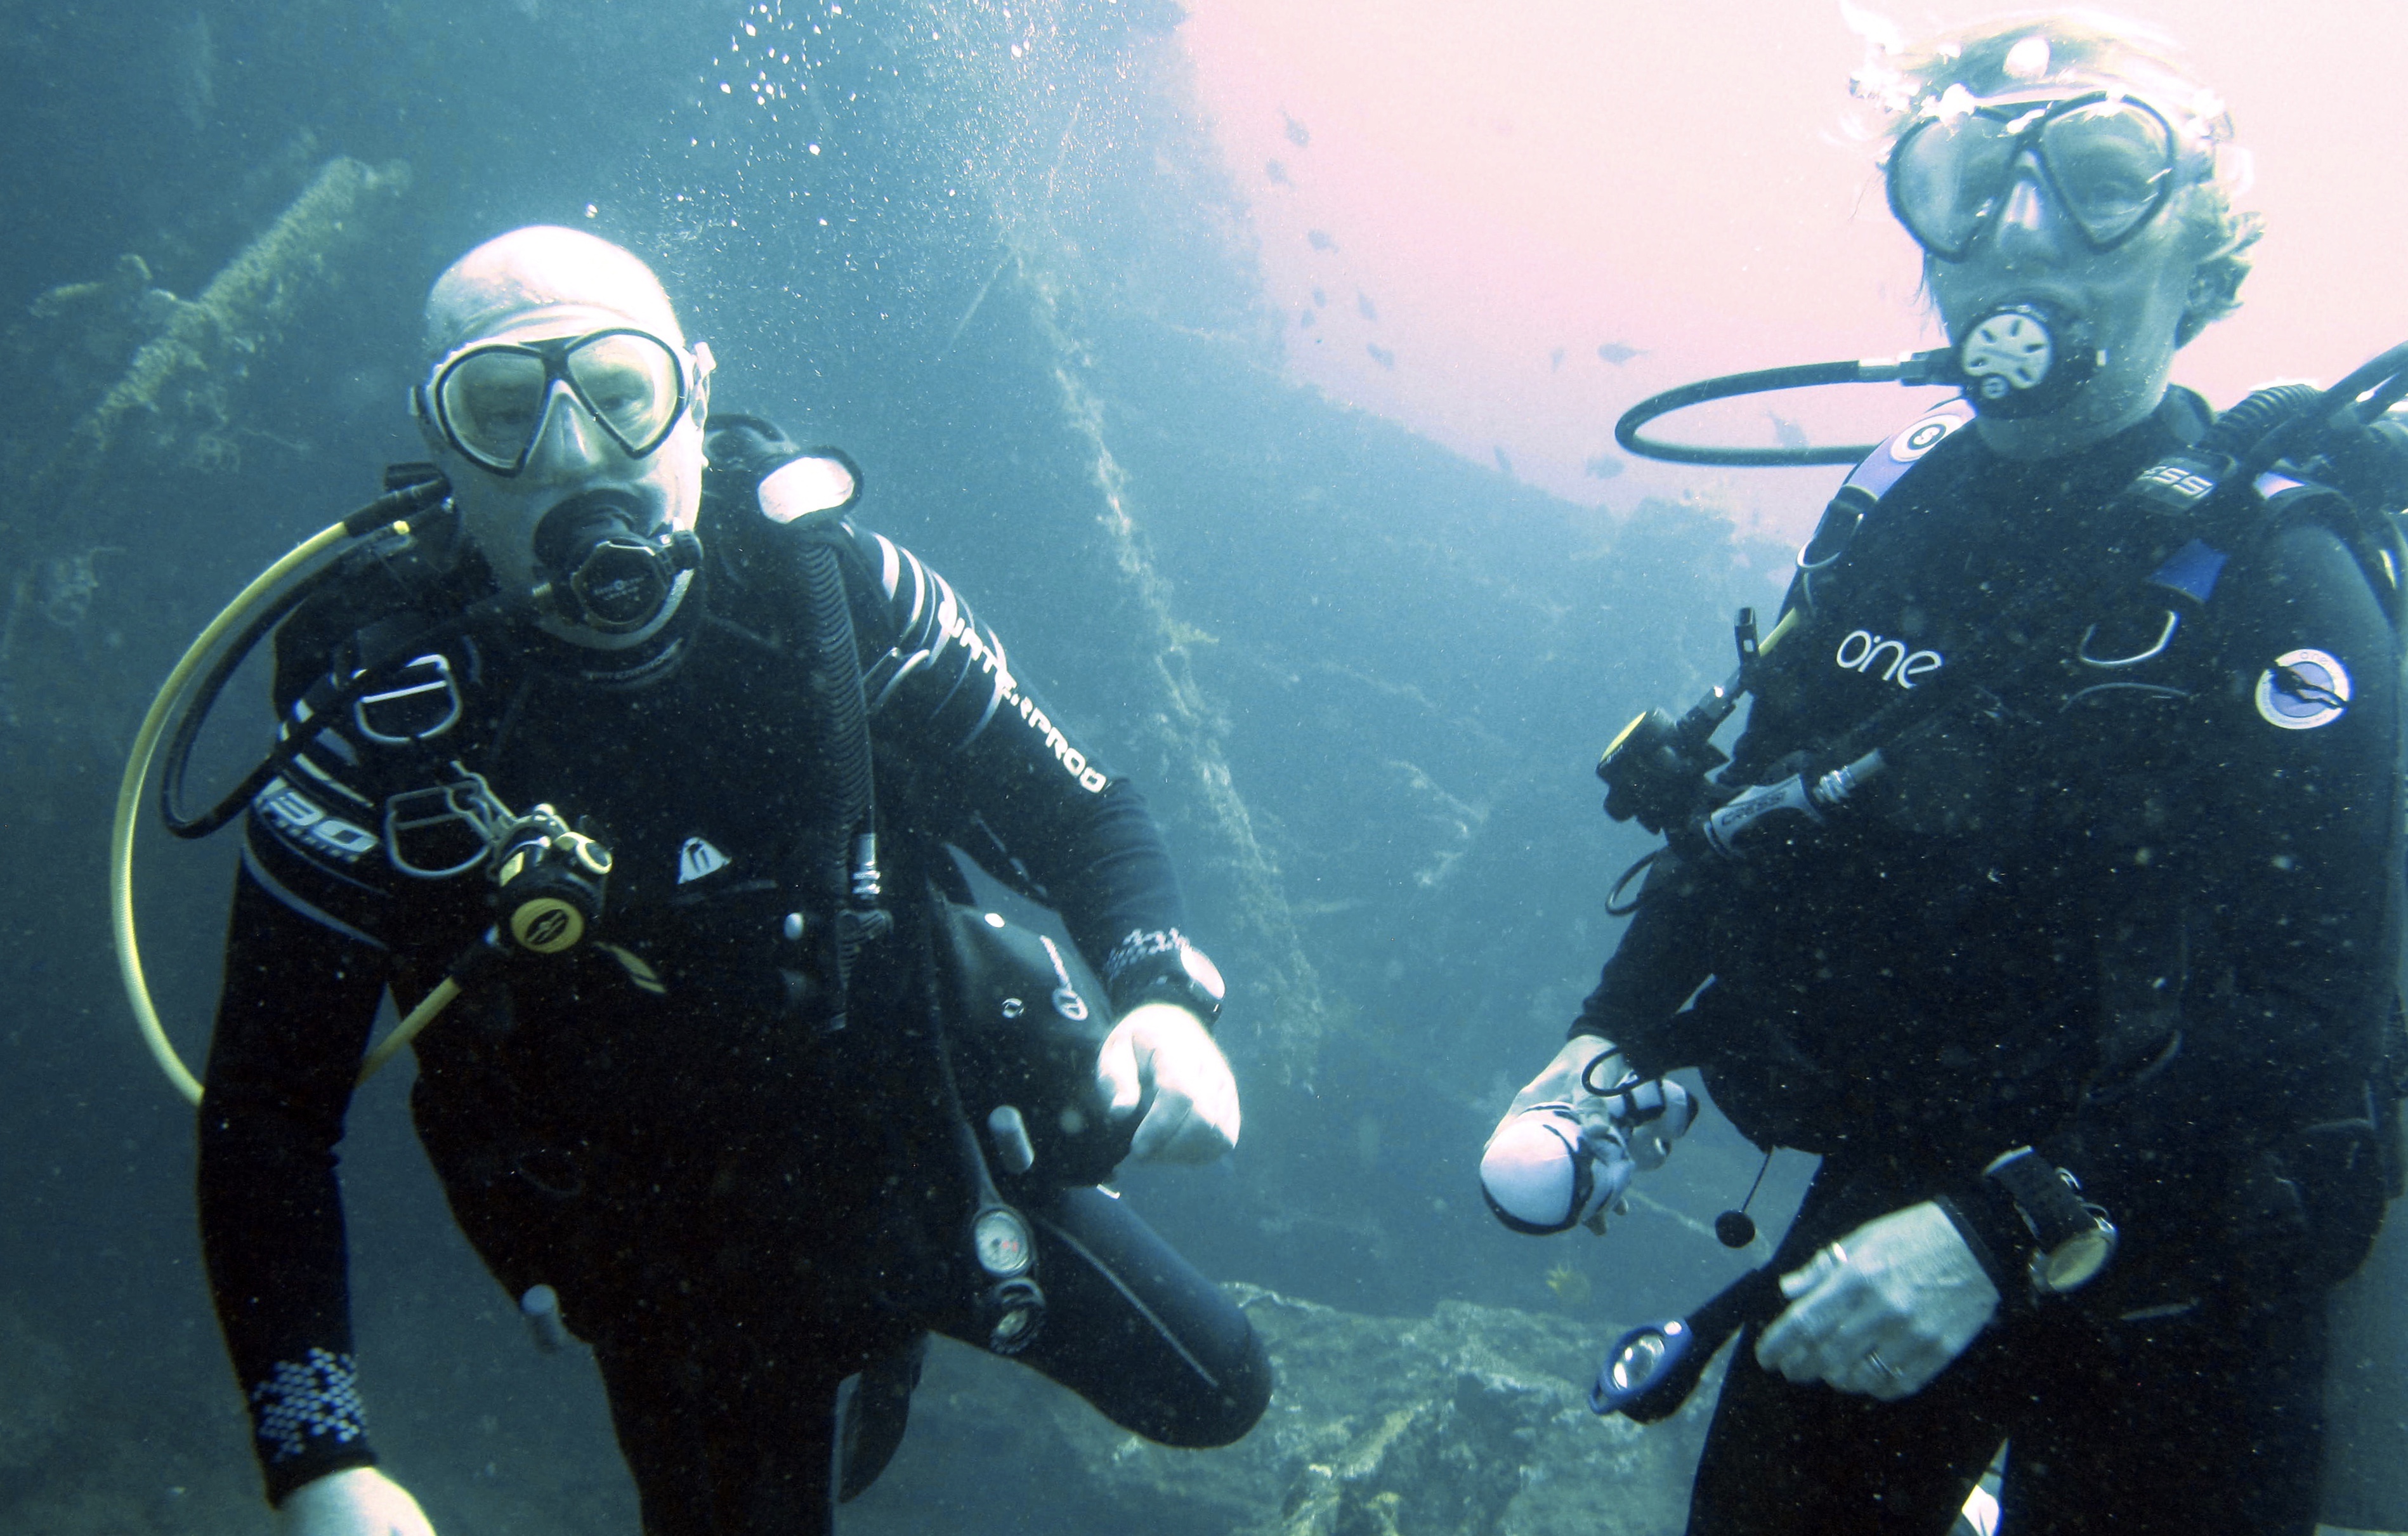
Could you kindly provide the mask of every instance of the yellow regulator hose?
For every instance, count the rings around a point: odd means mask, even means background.
[[[139,955],[133,894],[133,854],[144,787],[160,739],[179,700],[217,643],[247,619],[267,595],[327,550],[352,535],[348,520],[335,524],[305,541],[255,578],[203,631],[183,654],[152,702],[135,739],[118,795],[109,854],[111,926],[122,980],[145,1042],[170,1083],[194,1105],[201,1103],[203,1086],[182,1061],[165,1030],[148,987]],[[386,1063],[458,994],[457,984],[448,979],[427,996],[364,1063],[361,1082]]]

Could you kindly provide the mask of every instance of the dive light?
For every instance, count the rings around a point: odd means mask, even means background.
[[[1686,1400],[1716,1352],[1743,1324],[1770,1320],[1783,1307],[1777,1266],[1769,1264],[1746,1272],[1684,1319],[1671,1319],[1634,1328],[1624,1334],[1607,1353],[1588,1399],[1592,1411],[1601,1416],[1619,1414],[1640,1424],[1655,1423],[1677,1412]]]

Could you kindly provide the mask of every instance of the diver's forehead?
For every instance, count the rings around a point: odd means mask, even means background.
[[[531,306],[505,307],[480,314],[464,317],[461,323],[452,329],[446,354],[472,345],[492,342],[529,343],[620,327],[631,327],[658,335],[676,346],[683,343],[673,325],[664,329],[658,314],[638,314],[629,310],[585,303],[548,303]]]

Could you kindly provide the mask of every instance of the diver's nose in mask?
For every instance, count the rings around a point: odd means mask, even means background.
[[[523,462],[523,472],[539,478],[573,478],[603,467],[608,442],[596,421],[578,400],[565,380],[553,384]]]

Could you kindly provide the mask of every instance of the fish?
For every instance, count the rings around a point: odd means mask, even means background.
[[[1545,1273],[1544,1282],[1556,1298],[1559,1303],[1567,1308],[1575,1308],[1584,1305],[1592,1296],[1592,1285],[1587,1276],[1569,1262],[1559,1262]]]
[[[1338,250],[1338,243],[1326,233],[1318,229],[1312,229],[1307,232],[1308,244],[1315,251],[1328,251]]]
[[[1550,367],[1551,371],[1559,371],[1562,363],[1567,353],[1567,349],[1559,346],[1551,350],[1549,356]]]
[[[1626,364],[1633,358],[1646,354],[1645,350],[1633,348],[1620,342],[1608,342],[1599,345],[1597,350],[1598,356],[1607,363],[1618,366]]]
[[[1366,351],[1375,363],[1384,369],[1393,371],[1396,365],[1395,353],[1374,343],[1367,343]]]
[[[1501,445],[1493,445],[1492,450],[1496,463],[1500,472],[1509,478],[1514,478],[1514,470],[1512,461]]]
[[[1357,299],[1358,311],[1366,321],[1377,323],[1379,317],[1378,312],[1373,303],[1366,294],[1358,291]]]
[[[1283,185],[1294,185],[1287,171],[1280,161],[1275,159],[1266,162],[1265,174],[1268,179],[1274,184]]]
[[[1811,445],[1808,435],[1800,424],[1769,410],[1765,413],[1772,424],[1776,441],[1782,447],[1787,449],[1802,449]]]
[[[1309,147],[1311,136],[1306,126],[1283,110],[1285,136],[1298,148]]]
[[[1625,467],[1620,460],[1610,453],[1600,452],[1586,459],[1584,468],[1588,477],[1600,480],[1609,480],[1619,476]]]
[[[1325,308],[1327,303],[1326,293],[1322,288],[1316,286],[1312,291],[1312,301],[1316,308]]]

